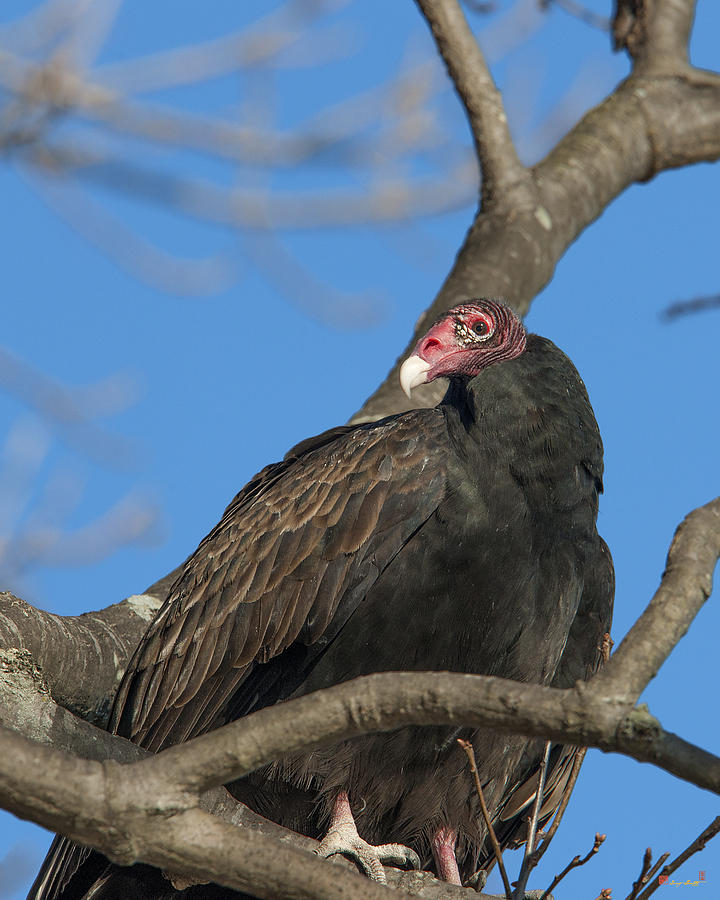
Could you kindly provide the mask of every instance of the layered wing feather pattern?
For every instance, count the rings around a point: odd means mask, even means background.
[[[117,695],[111,721],[112,730],[152,750],[187,739],[218,723],[217,718],[254,663],[265,663],[297,641],[310,646],[322,636],[338,613],[344,622],[373,582],[419,526],[435,511],[445,492],[443,464],[427,465],[434,453],[440,462],[446,427],[442,410],[419,410],[414,414],[365,426],[338,429],[299,445],[281,462],[265,468],[234,499],[217,525],[186,564],[165,605],[136,652]]]

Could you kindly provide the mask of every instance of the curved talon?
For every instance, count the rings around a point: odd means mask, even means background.
[[[382,863],[398,867],[407,866],[416,870],[421,870],[421,862],[418,854],[409,847],[396,843],[390,843],[376,846],[369,845],[378,855]]]

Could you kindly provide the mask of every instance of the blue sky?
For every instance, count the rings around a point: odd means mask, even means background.
[[[115,388],[101,394],[106,415],[90,429],[48,423],[9,382],[6,360],[0,360],[0,522],[3,542],[25,534],[28,555],[49,538],[41,510],[51,502],[68,510],[55,524],[64,532],[98,533],[96,520],[121,503],[118,527],[143,531],[143,539],[108,554],[67,537],[25,570],[7,569],[5,585],[40,606],[66,614],[97,608],[138,592],[181,562],[216,521],[228,501],[253,473],[297,441],[347,419],[379,383],[446,275],[473,212],[471,203],[445,215],[384,227],[289,229],[280,238],[300,269],[267,265],[250,232],[205,224],[99,184],[83,183],[82,196],[173,257],[212,260],[206,293],[187,290],[198,278],[196,266],[181,268],[172,291],[139,279],[92,240],[111,244],[73,192],[62,193],[12,156],[0,168],[4,262],[2,346],[13,358],[93,401],[85,387],[108,382]],[[663,175],[625,193],[570,249],[527,319],[530,328],[551,338],[572,357],[588,387],[606,445],[606,480],[599,524],[616,560],[617,589],[614,639],[619,642],[658,585],[672,531],[687,511],[717,495],[719,310],[666,323],[659,314],[672,301],[719,293],[717,255],[720,169],[703,165]],[[717,799],[647,765],[591,750],[561,831],[530,885],[543,888],[567,861],[590,848],[596,830],[609,835],[596,860],[570,875],[555,896],[592,899],[606,886],[623,898],[637,875],[644,850],[680,852],[717,814]],[[413,2],[368,0],[341,8],[328,21],[323,53],[348,45],[348,52],[328,64],[226,77],[141,99],[196,112],[235,110],[284,131],[358,91],[381,88],[403,59],[424,59],[433,49]],[[520,5],[503,0],[496,16],[472,19],[491,58],[499,85],[507,91],[510,123],[526,161],[537,159],[549,146],[542,126],[561,102],[566,119],[606,95],[628,70],[624,57],[610,55],[607,36],[557,10],[525,24],[530,33],[503,57],[503,17]],[[720,743],[714,688],[720,608],[713,597],[643,698],[667,728],[716,752]],[[268,3],[186,2],[126,0],[97,61],[104,64],[225,34],[258,18]],[[366,192],[371,174],[322,163],[283,173],[238,169],[195,152],[144,150],[138,141],[126,141],[127,150],[150,166],[228,185],[235,183],[289,197],[301,190],[332,198],[334,191]],[[22,897],[50,836],[5,814],[0,821],[0,899]],[[720,5],[700,0],[692,48],[693,63],[717,69]],[[460,152],[471,145],[464,119],[450,90],[434,99],[432,107]],[[677,874],[720,885],[720,844],[711,845]],[[443,177],[445,159],[428,154],[397,165],[397,177]],[[3,22],[23,15],[33,4],[13,0],[2,5]],[[585,5],[605,15],[611,4],[597,1]],[[59,137],[82,133],[60,123]],[[315,37],[302,45],[312,57]]]

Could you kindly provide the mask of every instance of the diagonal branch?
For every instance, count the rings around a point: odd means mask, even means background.
[[[520,187],[525,195],[531,187],[530,175],[520,161],[511,137],[501,95],[494,82],[481,50],[457,0],[416,0],[429,25],[438,48],[468,117],[482,174],[482,208],[508,208],[511,195]]]
[[[68,757],[62,753],[30,742],[13,732],[0,731],[0,745],[8,756],[0,769],[0,788],[6,807],[16,814],[39,822],[52,829],[64,829],[72,838],[100,850],[113,861],[126,865],[141,860],[180,875],[191,872],[196,879],[214,881],[233,888],[252,892],[252,896],[313,898],[312,885],[324,897],[378,900],[389,895],[386,890],[350,872],[344,872],[303,851],[290,848],[245,829],[236,828],[198,809],[195,798],[182,793],[166,780],[152,783],[153,801],[135,795],[128,775],[135,766],[122,767]],[[36,773],[42,771],[47,782],[40,797]],[[292,885],[288,885],[287,871],[293,871]]]
[[[501,848],[497,839],[485,798],[477,767],[476,759],[472,743],[464,739],[456,739],[467,756],[471,774],[473,778],[482,815],[503,883],[506,900],[512,900],[512,891],[504,864]]]
[[[236,778],[287,751],[316,747],[359,734],[409,723],[483,724],[518,733],[545,734],[559,740],[578,740],[644,758],[643,746],[663,738],[662,732],[649,735],[642,720],[636,729],[632,715],[622,716],[627,707],[606,697],[592,698],[589,691],[560,691],[484,677],[441,673],[392,673],[366,677],[264,710],[212,733],[140,761],[123,766],[80,759],[40,745],[6,729],[0,729],[0,798],[6,809],[93,846],[123,865],[142,860],[169,871],[212,880],[265,897],[311,897],[311,885],[324,884],[328,876],[334,883],[322,896],[379,898],[385,895],[361,881],[365,894],[353,888],[353,873],[326,873],[325,864],[289,847],[283,848],[283,867],[268,864],[279,848],[261,833],[234,828],[199,809],[200,797],[209,786]],[[690,774],[695,782],[720,794],[720,761],[705,753],[699,768]],[[294,875],[278,884],[278,869],[289,868]]]
[[[528,821],[527,838],[523,859],[513,895],[513,900],[522,900],[525,896],[525,889],[531,872],[535,865],[535,842],[537,834],[540,810],[542,804],[545,787],[545,782],[551,745],[551,741],[546,741],[542,762],[539,769],[535,799],[533,803],[532,814]]]
[[[633,626],[604,669],[594,680],[600,687],[619,696],[623,695],[631,702],[635,702],[687,630],[711,592],[713,570],[720,553],[720,497],[689,514],[677,529],[669,550],[664,574],[658,589],[646,610]]]
[[[720,794],[720,758],[662,729],[660,723],[643,708],[634,709],[623,697],[618,698],[596,689],[592,681],[564,690],[510,681],[490,676],[437,672],[394,672],[365,676],[261,710],[184,744],[172,747],[140,763],[145,773],[137,779],[149,777],[155,772],[173,773],[174,781],[192,790],[203,791],[234,780],[284,755],[309,751],[319,746],[334,744],[366,733],[380,732],[407,725],[452,725],[490,728],[498,732],[518,734],[618,752],[655,765],[691,783]]]
[[[596,833],[593,846],[589,852],[582,858],[578,855],[574,857],[560,873],[554,877],[549,887],[540,895],[540,900],[548,900],[551,896],[551,892],[567,875],[572,869],[583,866],[588,863],[593,856],[597,854],[599,850],[606,838],[605,834]]]
[[[32,742],[24,746],[34,755],[38,743],[83,759],[101,762],[109,760],[129,764],[148,757],[150,752],[128,741],[85,722],[52,701],[37,669],[26,651],[0,651],[0,744],[6,728],[31,738]],[[278,845],[305,851],[312,851],[319,845],[316,840],[288,830],[262,817],[235,799],[224,788],[216,788],[194,798],[191,804],[233,826],[255,834],[255,845],[265,860],[270,859]],[[386,873],[389,884],[396,889],[413,891],[422,885],[422,895],[430,900],[453,900],[459,894],[427,872],[407,872],[387,866]],[[6,773],[0,773],[0,805],[11,805],[13,801],[4,789]],[[353,874],[356,866],[339,856],[333,860],[333,870],[338,866]],[[29,764],[30,759],[21,755],[13,758],[13,765],[23,767]],[[364,893],[355,886],[355,892],[347,897],[362,900]],[[148,790],[162,796],[163,788],[147,784]],[[9,752],[17,752],[18,745],[14,744],[4,747]],[[42,793],[47,794],[40,787],[39,803],[44,804]],[[71,826],[67,825],[60,830],[68,834]],[[92,783],[85,782],[85,790],[91,790]],[[288,873],[288,881],[294,881],[292,875]],[[37,821],[46,821],[32,816]]]

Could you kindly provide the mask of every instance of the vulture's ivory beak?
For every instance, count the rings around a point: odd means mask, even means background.
[[[402,364],[399,375],[401,387],[409,399],[411,399],[411,390],[427,381],[427,372],[431,368],[431,364],[417,355],[412,355]]]

